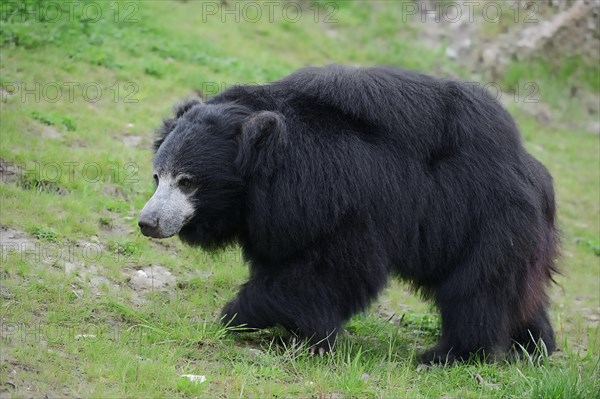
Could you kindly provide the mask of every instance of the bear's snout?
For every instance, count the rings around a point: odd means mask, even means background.
[[[146,236],[156,238],[160,238],[161,234],[160,236],[158,229],[159,221],[157,216],[142,214],[138,220],[138,224],[143,235]]]
[[[195,214],[195,208],[190,198],[194,192],[183,192],[179,186],[176,179],[170,176],[162,176],[159,182],[155,192],[141,211],[138,221],[142,234],[155,238],[167,238],[173,236],[178,233],[181,229]]]

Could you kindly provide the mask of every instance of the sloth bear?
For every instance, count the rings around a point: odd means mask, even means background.
[[[558,236],[555,224],[555,202],[551,177],[545,167],[524,150],[516,123],[502,106],[488,94],[463,83],[390,67],[358,68],[334,66],[305,68],[271,84],[234,86],[203,103],[193,100],[180,105],[158,132],[152,169],[157,189],[142,211],[138,222],[144,236],[163,238],[177,234],[184,242],[210,249],[238,242],[250,267],[250,278],[223,310],[223,320],[230,325],[261,329],[279,325],[308,341],[312,352],[330,349],[343,323],[374,300],[392,275],[409,282],[440,309],[442,326],[440,343],[420,357],[423,363],[489,358],[504,354],[517,344],[532,352],[541,339],[550,354],[555,348],[554,334],[549,320],[546,290],[555,272]]]

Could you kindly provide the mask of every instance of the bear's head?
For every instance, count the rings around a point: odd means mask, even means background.
[[[250,174],[258,174],[255,163],[260,161],[260,153],[272,153],[264,149],[272,140],[263,138],[272,134],[282,122],[280,116],[273,112],[253,112],[248,108],[235,103],[207,104],[192,99],[176,108],[174,118],[165,120],[158,132],[157,139],[154,144],[153,175],[156,190],[141,212],[139,219],[139,225],[144,235],[157,238],[166,238],[178,234],[184,242],[210,249],[224,246],[239,238],[243,222],[245,187]]]

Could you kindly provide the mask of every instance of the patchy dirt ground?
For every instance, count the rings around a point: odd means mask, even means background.
[[[135,294],[134,299],[138,304],[143,302],[144,295],[151,292],[175,289],[178,279],[166,267],[159,265],[129,265],[121,270],[121,281],[127,282],[126,286],[106,276],[102,264],[93,262],[89,259],[100,258],[99,254],[110,250],[106,245],[101,243],[97,237],[91,237],[91,241],[79,241],[75,243],[55,243],[42,241],[21,230],[5,226],[0,226],[0,246],[2,259],[6,259],[11,253],[39,257],[39,267],[53,266],[64,271],[68,275],[76,276],[81,284],[90,286],[97,295],[101,295],[104,289],[108,288],[112,293],[117,293],[121,290],[132,290]],[[0,292],[5,297],[12,295],[4,286]],[[79,296],[81,292],[81,288],[73,290],[75,294]],[[73,245],[76,251],[69,247]]]

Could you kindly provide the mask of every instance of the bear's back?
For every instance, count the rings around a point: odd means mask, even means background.
[[[301,69],[275,82],[263,85],[248,85],[232,87],[208,102],[236,101],[257,111],[264,110],[277,111],[294,121],[306,125],[302,133],[335,131],[354,135],[372,143],[381,142],[405,154],[421,155],[432,152],[454,152],[458,147],[471,146],[493,149],[492,153],[504,157],[520,147],[520,136],[512,118],[505,109],[480,86],[469,85],[460,81],[441,79],[416,72],[388,66],[360,68],[337,65],[331,65],[324,67],[309,67]]]

